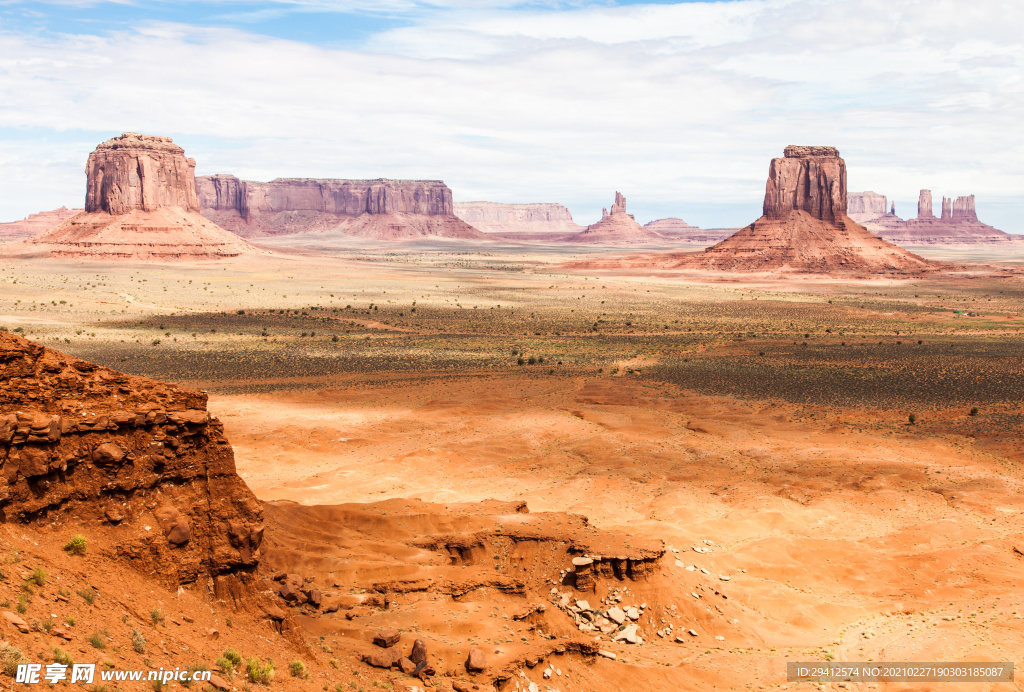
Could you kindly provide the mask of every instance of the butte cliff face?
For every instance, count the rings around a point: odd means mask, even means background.
[[[203,260],[228,258],[257,253],[256,249],[234,235],[208,221],[200,215],[194,175],[195,161],[185,157],[184,150],[165,137],[126,133],[99,145],[89,156],[86,169],[87,180],[85,211],[28,240],[29,248],[45,251],[52,256],[97,259],[140,259],[145,260],[190,259]]]
[[[873,235],[847,217],[846,165],[834,147],[789,146],[785,148],[784,157],[773,159],[770,166],[761,218],[700,254],[688,257],[675,266],[736,271],[788,271],[826,274],[839,273],[915,273],[930,270],[929,262]]]
[[[669,240],[665,235],[640,225],[632,216],[626,212],[626,198],[619,192],[615,192],[615,200],[610,211],[603,210],[603,217],[598,223],[589,225],[579,233],[571,237],[571,242],[599,244],[623,244],[662,242]]]
[[[471,239],[487,239],[486,235],[455,216],[451,190],[441,181],[312,179],[277,179],[266,183],[242,180],[230,175],[216,175],[197,178],[199,204],[204,216],[241,236],[250,237],[314,233],[329,233],[386,240],[425,237],[441,237]]]
[[[201,576],[251,570],[256,565],[263,532],[262,507],[235,472],[232,449],[224,437],[221,424],[206,411],[206,394],[169,384],[116,372],[52,350],[5,332],[0,332],[0,521],[21,523],[39,521],[68,526],[69,532],[85,534],[91,550],[129,559],[134,569],[158,574],[172,584],[194,582]]]
[[[454,214],[472,226],[484,232],[498,235],[503,238],[521,240],[543,240],[551,236],[578,232],[583,228],[574,222],[570,210],[561,204],[553,203],[534,203],[518,204],[475,201],[473,202],[455,202],[454,207]]]

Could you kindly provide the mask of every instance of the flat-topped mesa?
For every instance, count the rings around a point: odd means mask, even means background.
[[[228,231],[211,223],[200,214],[194,171],[196,163],[167,137],[125,133],[98,145],[88,158],[86,168],[87,182],[85,210],[26,240],[19,251],[36,255],[43,251],[50,256],[80,259],[164,261],[199,261],[222,260],[248,255],[265,254]]]
[[[527,239],[532,236],[549,238],[555,235],[578,231],[582,228],[574,222],[570,210],[560,203],[501,203],[484,201],[454,202],[454,214],[465,222],[486,233],[498,233],[507,238],[518,238]]]
[[[154,136],[135,133],[126,133],[99,144],[90,155],[86,166],[87,186],[85,205],[86,212],[104,212],[114,215],[123,215],[134,209],[152,211],[166,207],[176,207],[186,211],[199,212],[199,206],[194,177],[195,160],[185,157],[183,149],[173,143],[170,137]]]
[[[770,166],[763,207],[763,215],[770,219],[782,219],[794,211],[805,211],[813,217],[833,224],[840,223],[847,211],[847,188],[845,163],[836,148],[820,146],[790,146],[785,147],[784,157],[773,159]]]
[[[441,180],[339,179],[280,178],[268,182],[244,181],[232,175],[222,174],[197,178],[198,197],[203,216],[245,237],[331,231],[359,234],[364,227],[408,227],[407,231],[397,231],[398,237],[433,235],[474,238],[484,235],[456,217],[451,189]],[[394,222],[366,217],[395,217]]]

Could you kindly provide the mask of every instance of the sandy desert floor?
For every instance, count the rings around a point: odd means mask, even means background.
[[[44,344],[120,370],[205,388],[235,450],[238,472],[270,509],[279,530],[266,559],[282,569],[298,566],[340,586],[382,579],[432,579],[435,557],[410,553],[384,569],[394,535],[431,532],[482,500],[502,503],[475,530],[550,520],[568,532],[578,514],[621,542],[620,551],[663,545],[664,555],[643,580],[600,580],[592,601],[628,587],[627,601],[648,606],[643,646],[599,640],[618,659],[566,663],[556,682],[540,679],[541,665],[503,683],[502,690],[521,689],[529,679],[561,689],[819,689],[809,683],[785,683],[785,663],[794,660],[1024,660],[1024,282],[1020,276],[963,275],[916,281],[841,282],[809,279],[692,283],[661,275],[568,272],[560,263],[582,255],[448,247],[336,250],[333,257],[287,255],[259,265],[162,266],[0,261],[0,325]],[[482,613],[509,600],[492,588],[462,601],[411,588],[364,622],[414,627],[445,660],[455,661],[471,641],[493,643],[495,661],[514,663],[538,646],[537,633]],[[559,566],[530,554],[521,569],[531,597],[545,600]],[[842,684],[849,689],[1024,689],[1018,684]],[[353,621],[311,617],[303,623],[311,637],[358,637]],[[551,636],[580,636],[570,622]],[[369,520],[354,503],[375,503]],[[494,556],[496,574],[514,569]]]

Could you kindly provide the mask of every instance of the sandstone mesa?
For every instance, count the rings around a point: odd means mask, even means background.
[[[379,240],[399,240],[423,238],[449,238],[469,240],[491,240],[488,236],[455,216],[451,190],[440,180],[362,180],[287,178],[266,182],[244,181],[232,175],[222,174],[197,178],[199,204],[205,217],[241,236],[248,238],[305,234],[323,237],[329,236],[356,237]]]
[[[125,133],[101,144],[90,154],[86,168],[87,181],[85,211],[28,240],[23,247],[27,250],[42,251],[50,256],[93,259],[172,260],[217,260],[259,253],[258,249],[200,216],[194,176],[195,160],[185,157],[183,149],[172,143],[171,138],[130,133]]]

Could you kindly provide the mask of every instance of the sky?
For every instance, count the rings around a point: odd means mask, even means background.
[[[886,194],[903,218],[914,217],[919,188],[932,188],[937,210],[940,197],[975,194],[980,219],[1008,232],[1024,232],[1024,3],[1014,0],[735,0],[696,2],[456,0],[264,0],[260,1],[58,0],[39,2],[0,0],[0,222],[38,211],[83,205],[86,158],[95,145],[125,131],[170,136],[197,160],[197,174],[231,173],[250,180],[296,177],[443,179],[458,201],[557,202],[567,205],[579,223],[593,223],[621,190],[638,221],[674,216],[704,227],[743,226],[759,216],[769,162],[789,144],[836,145],[847,162],[849,190]]]

